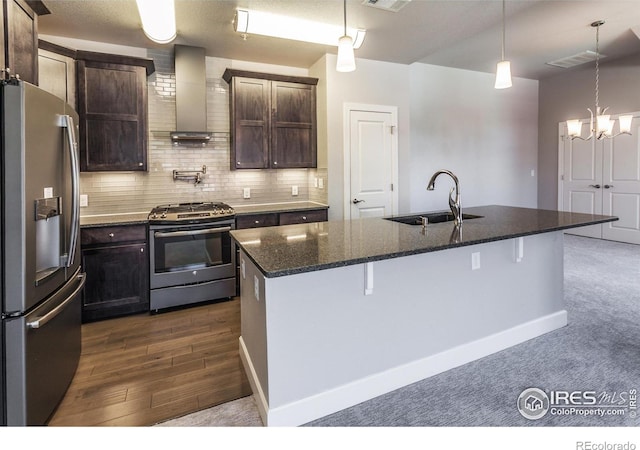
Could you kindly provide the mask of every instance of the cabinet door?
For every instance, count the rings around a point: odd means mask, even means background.
[[[65,55],[61,55],[51,51],[40,49],[38,53],[38,71],[39,87],[53,94],[62,99],[77,110],[76,99],[76,67],[74,59]]]
[[[315,86],[311,85],[285,82],[272,81],[272,102],[273,114],[271,128],[272,139],[271,156],[271,168],[305,168],[317,166],[316,134],[316,103]]]
[[[86,283],[83,296],[83,322],[135,313],[149,310],[149,267],[146,243],[110,246],[82,249],[82,264],[86,273]]]
[[[234,77],[232,82],[231,95],[231,115],[233,127],[232,131],[231,160],[231,169],[254,168],[269,168],[269,152],[270,98],[270,82],[266,80],[238,77]]]
[[[146,127],[147,117],[147,105],[146,72],[144,67],[79,60],[77,69],[78,75],[78,110],[80,121],[81,149],[81,171],[145,171],[147,167],[146,155],[147,151]]]
[[[21,79],[35,85],[38,85],[38,76],[37,59],[38,49],[37,16],[24,0],[4,0],[3,3],[5,18],[5,32],[6,38],[5,47],[5,65],[11,69],[11,73],[20,75]]]

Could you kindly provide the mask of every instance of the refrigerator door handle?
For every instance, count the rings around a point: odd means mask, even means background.
[[[86,274],[79,274],[77,277],[80,282],[77,288],[61,303],[49,312],[43,316],[39,317],[35,320],[26,323],[26,327],[29,329],[37,329],[43,327],[48,322],[54,318],[71,302],[84,287],[86,280]]]
[[[70,238],[66,267],[70,267],[73,265],[79,229],[79,217],[80,213],[79,196],[79,167],[77,149],[78,146],[75,134],[75,128],[73,118],[69,115],[62,115],[61,125],[66,131],[70,156],[70,160],[72,176],[72,212]]]

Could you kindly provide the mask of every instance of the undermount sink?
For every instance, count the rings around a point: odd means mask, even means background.
[[[440,212],[438,213],[427,213],[385,218],[387,220],[410,225],[422,225],[422,218],[426,216],[429,224],[447,222],[453,222],[455,218],[452,213]],[[479,218],[482,218],[483,216],[462,213],[462,221]]]

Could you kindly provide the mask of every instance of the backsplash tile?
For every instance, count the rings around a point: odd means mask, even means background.
[[[153,58],[156,70],[148,79],[148,172],[98,172],[81,174],[81,193],[88,195],[88,207],[82,208],[81,215],[136,212],[148,211],[156,205],[170,203],[206,201],[224,201],[233,205],[310,200],[325,203],[327,198],[326,189],[327,169],[230,170],[229,96],[228,85],[221,77],[225,68],[230,66],[231,60],[207,57],[207,127],[213,134],[211,142],[205,146],[173,145],[168,134],[175,129],[175,80],[173,52],[169,50],[148,50],[148,57]],[[173,171],[201,171],[204,164],[207,168],[199,184],[189,181],[173,179]],[[314,188],[314,180],[318,177],[324,177],[325,189]],[[243,199],[243,188],[251,188],[251,199]],[[292,186],[298,186],[298,196],[291,196]]]

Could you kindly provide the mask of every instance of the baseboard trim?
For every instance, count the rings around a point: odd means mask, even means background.
[[[268,403],[258,379],[255,369],[242,337],[239,338],[239,354],[250,384],[259,413],[262,420],[263,424],[268,425],[267,417],[268,409]]]
[[[562,310],[557,312],[453,348],[352,382],[312,396],[271,409],[259,383],[249,355],[241,336],[240,341],[240,354],[253,390],[262,420],[268,426],[296,426],[301,425],[421,380],[454,368],[505,349],[552,331],[567,325],[567,310]]]

